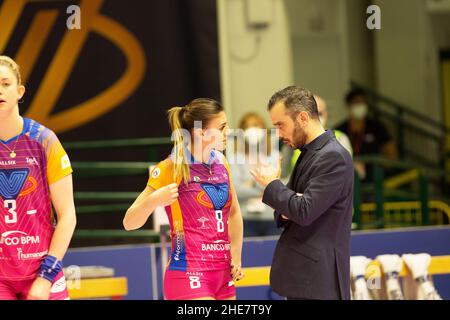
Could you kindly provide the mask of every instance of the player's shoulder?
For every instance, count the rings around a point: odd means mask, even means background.
[[[24,126],[25,130],[24,134],[34,141],[36,141],[42,145],[43,145],[56,139],[56,134],[50,129],[38,122],[32,119],[28,118],[24,118]]]
[[[173,168],[173,162],[171,158],[169,157],[161,161],[157,164],[157,168],[158,167],[165,170],[167,169],[168,170]]]
[[[161,161],[154,166],[153,166],[151,170],[150,177],[154,179],[159,178],[161,175],[166,176],[171,175],[173,171],[173,163],[169,156],[168,158],[165,159]]]

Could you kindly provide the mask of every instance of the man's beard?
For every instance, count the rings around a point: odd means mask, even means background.
[[[292,139],[293,146],[291,146],[295,149],[299,149],[303,147],[306,143],[307,137],[304,131],[296,121],[295,124],[293,134],[293,141]]]

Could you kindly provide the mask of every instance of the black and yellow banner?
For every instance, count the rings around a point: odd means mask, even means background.
[[[78,1],[0,0],[0,54],[6,54],[15,59],[21,66],[23,80],[27,88],[24,103],[20,105],[22,115],[32,118],[53,129],[64,141],[161,136],[169,135],[165,111],[171,106],[183,104],[196,97],[205,96],[218,99],[220,95],[215,1],[193,0],[84,0]],[[67,9],[70,5],[77,5],[80,10],[80,29],[68,29],[67,22],[71,15]]]

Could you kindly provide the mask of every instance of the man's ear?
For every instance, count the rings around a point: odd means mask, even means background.
[[[24,96],[26,90],[25,87],[26,86],[20,85],[18,87],[19,100],[22,99],[23,95]]]
[[[296,120],[302,127],[308,124],[309,120],[309,116],[307,112],[306,111],[302,111],[297,115]]]

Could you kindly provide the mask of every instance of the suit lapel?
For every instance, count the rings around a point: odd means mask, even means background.
[[[299,179],[301,178],[303,169],[309,160],[313,157],[316,152],[316,150],[308,150],[301,161],[298,165],[297,169],[295,173],[293,188],[294,191],[295,189],[295,188],[298,184]]]
[[[295,190],[299,180],[302,175],[302,171],[305,166],[314,156],[317,152],[319,150],[329,141],[334,137],[334,133],[328,130],[321,136],[316,140],[311,143],[307,148],[306,152],[302,152],[296,163],[287,185],[291,190]]]
[[[287,186],[288,188],[293,189],[293,181],[294,181],[297,174],[297,170],[298,168],[299,162],[301,159],[301,153],[297,160],[292,171],[288,181]]]

